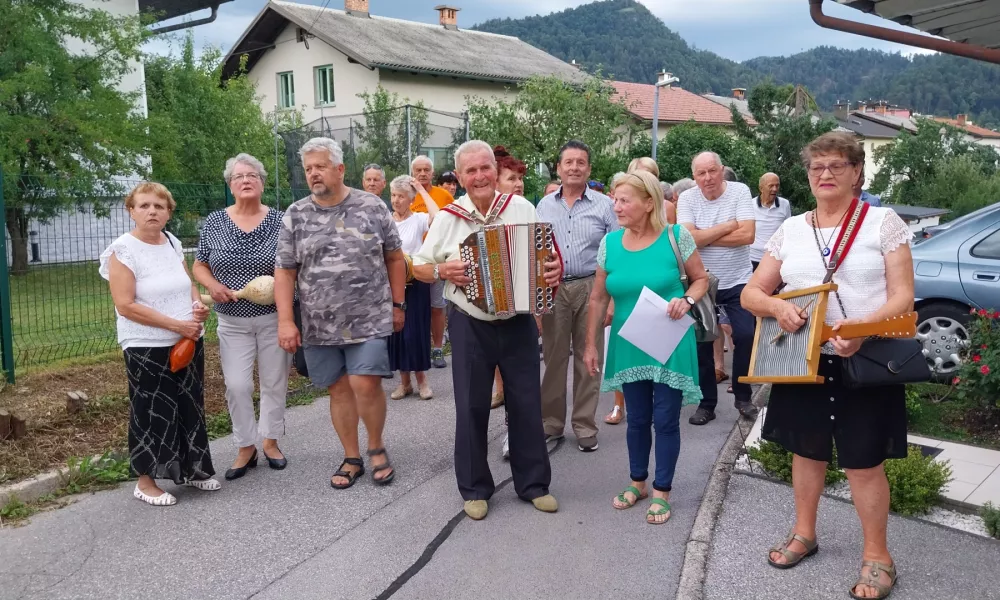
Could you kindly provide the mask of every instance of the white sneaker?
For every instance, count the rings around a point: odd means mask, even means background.
[[[502,447],[502,458],[505,460],[509,460],[509,455],[510,453],[509,448],[509,433],[505,435]]]
[[[163,492],[161,495],[153,497],[143,493],[137,485],[134,490],[133,494],[135,498],[140,500],[152,506],[172,506],[177,504],[177,500],[174,496],[167,492]]]

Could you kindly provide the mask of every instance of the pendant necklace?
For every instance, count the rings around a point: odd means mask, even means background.
[[[845,211],[844,213],[833,228],[829,237],[823,236],[824,242],[821,252],[824,258],[828,257],[831,253],[830,245],[835,237],[838,228],[845,218],[848,211]],[[815,209],[812,214],[812,224],[815,231],[819,232],[820,228],[818,222],[818,216]]]

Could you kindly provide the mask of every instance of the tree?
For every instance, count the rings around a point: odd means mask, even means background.
[[[722,127],[699,124],[692,121],[670,128],[663,140],[658,143],[657,161],[660,168],[660,179],[671,182],[692,176],[691,164],[694,157],[701,152],[712,151],[719,155],[724,165],[731,167],[736,173],[739,180],[743,182],[755,182],[765,171],[763,160],[751,144],[730,134]]]
[[[85,8],[72,0],[8,0],[0,3],[0,168],[5,174],[6,225],[12,244],[12,273],[27,272],[27,232],[30,220],[46,221],[67,208],[107,210],[106,198],[120,194],[123,186],[116,178],[144,175],[147,138],[144,117],[137,111],[138,92],[120,91],[119,84],[136,66],[145,32],[138,18],[116,17],[105,11]]]
[[[359,142],[354,145],[355,165],[348,164],[351,174],[356,176],[358,185],[363,175],[359,170],[364,163],[374,162],[380,164],[386,172],[387,178],[409,172],[409,160],[417,156],[431,132],[428,122],[428,113],[422,101],[410,106],[408,98],[401,99],[396,92],[390,93],[379,84],[374,93],[364,92],[357,95],[364,100],[363,123],[354,123],[354,134]]]
[[[801,160],[801,151],[815,138],[834,129],[837,125],[832,120],[821,118],[815,114],[817,110],[815,102],[802,86],[778,86],[768,82],[752,88],[748,100],[749,108],[757,125],[753,128],[735,108],[731,108],[732,118],[739,137],[754,146],[766,169],[778,175],[781,181],[781,195],[789,200],[796,211],[803,211],[812,207],[814,203],[808,181],[807,172]],[[756,193],[756,179],[748,180],[751,188]]]
[[[932,174],[923,178],[915,185],[910,188],[910,195],[906,197],[906,204],[920,206],[946,208],[952,211],[945,217],[949,219],[959,217],[996,202],[1000,197],[1000,174],[995,172],[984,174],[982,165],[974,156],[965,155],[939,160]]]
[[[589,144],[592,152],[593,177],[606,178],[624,166],[615,167],[623,151],[631,142],[635,127],[626,105],[613,99],[614,89],[598,77],[588,78],[584,84],[572,84],[554,77],[534,77],[520,84],[514,98],[488,100],[476,97],[468,99],[471,137],[506,147],[510,153],[526,163],[533,178],[526,182],[536,186],[541,182],[531,167],[543,164],[551,175],[555,176],[559,150],[568,140],[577,139]],[[537,190],[526,185],[526,192],[531,193]]]

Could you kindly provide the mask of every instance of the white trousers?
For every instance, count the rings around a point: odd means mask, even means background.
[[[234,443],[240,448],[255,445],[263,439],[278,439],[284,431],[284,419],[289,373],[292,356],[278,346],[278,319],[277,312],[257,317],[243,318],[218,314],[218,334],[220,349],[220,357],[226,388],[226,398],[232,421]],[[253,374],[255,358],[258,366],[260,393],[260,420],[257,424],[253,402],[254,383]]]

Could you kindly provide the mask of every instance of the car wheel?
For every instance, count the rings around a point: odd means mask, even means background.
[[[969,338],[966,326],[970,319],[969,311],[956,305],[941,303],[936,303],[922,307],[918,312],[917,338],[923,344],[923,353],[929,364],[935,380],[941,382],[949,382],[961,365],[960,352],[967,346]]]

